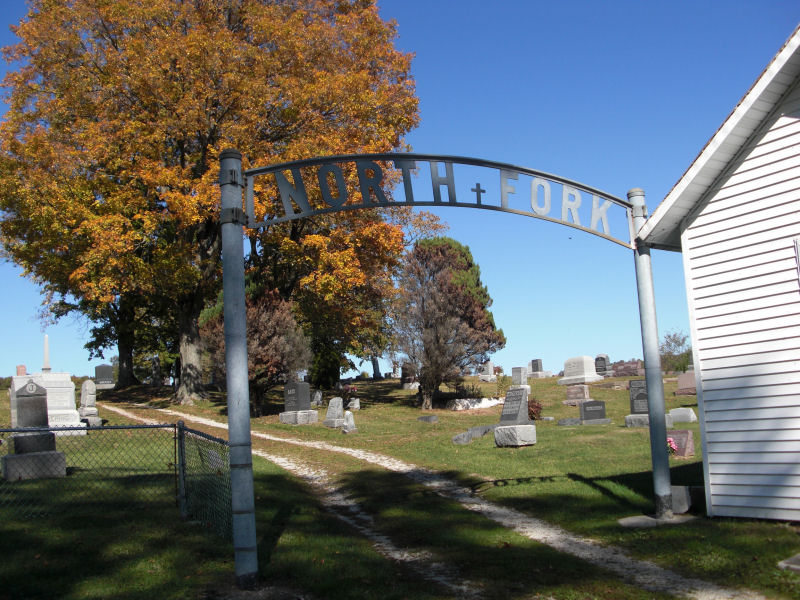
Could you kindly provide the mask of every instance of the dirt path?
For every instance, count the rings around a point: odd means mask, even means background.
[[[431,470],[384,455],[364,450],[343,447],[325,442],[302,440],[282,437],[254,431],[251,436],[273,442],[297,445],[321,450],[341,453],[404,475],[448,498],[524,536],[612,571],[623,579],[642,589],[700,600],[757,600],[765,597],[752,591],[725,588],[698,579],[686,578],[652,563],[631,558],[622,549],[601,544],[597,541],[572,534],[560,528],[515,510],[491,503],[452,481]],[[334,492],[329,476],[291,460],[258,451],[253,452],[297,475],[324,491],[323,502],[329,489]],[[354,515],[352,524],[377,545],[378,538],[387,544],[386,549],[395,549],[390,540],[374,532],[368,527],[369,517],[337,491],[326,506],[334,507],[335,502],[345,501]],[[226,430],[226,423],[167,409],[156,409],[161,412],[184,420]],[[114,406],[98,403],[103,408],[136,420],[154,422]],[[455,585],[452,581],[448,585],[447,569],[441,568],[442,583],[448,587]],[[412,565],[417,559],[409,555],[408,562]],[[458,591],[468,597],[469,588]]]

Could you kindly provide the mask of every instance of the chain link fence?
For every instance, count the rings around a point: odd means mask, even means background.
[[[0,519],[30,519],[62,513],[77,518],[90,518],[94,515],[112,512],[123,514],[150,509],[178,510],[185,519],[201,523],[229,540],[232,534],[229,453],[228,442],[179,424],[87,427],[0,429],[0,464],[2,471],[0,482]]]

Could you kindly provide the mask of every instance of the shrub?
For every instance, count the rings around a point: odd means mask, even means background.
[[[541,403],[536,400],[532,395],[528,399],[528,416],[530,420],[536,420],[540,419],[543,407]]]
[[[500,398],[505,396],[512,382],[512,379],[509,375],[497,375],[496,382],[496,397]]]

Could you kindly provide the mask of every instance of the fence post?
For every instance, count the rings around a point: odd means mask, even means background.
[[[185,424],[181,419],[176,426],[178,480],[178,500],[180,513],[182,518],[186,519],[188,515],[185,470],[186,463],[185,456]]]

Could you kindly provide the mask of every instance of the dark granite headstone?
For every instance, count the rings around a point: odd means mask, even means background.
[[[694,456],[694,447],[693,432],[690,430],[667,430],[667,438],[672,438],[674,441],[677,448],[674,453],[674,456],[681,457],[685,457]]]
[[[523,388],[511,389],[507,391],[501,415],[500,424],[527,424],[530,422],[528,416],[527,390]]]
[[[533,372],[539,372],[543,371],[542,364],[542,359],[533,359],[530,364],[532,373]]]
[[[11,481],[49,477],[61,477],[66,475],[66,463],[64,454],[55,451],[55,433],[46,432],[37,432],[15,433],[12,437],[14,453],[2,457],[2,468],[4,480]],[[15,392],[16,408],[16,427],[23,428],[48,427],[47,390],[31,379],[27,384]]]
[[[631,414],[649,414],[648,401],[648,396],[646,386],[646,380],[632,380],[629,382],[630,386],[629,392],[630,402],[630,408]]]
[[[104,386],[109,385],[114,386],[113,368],[111,365],[103,364],[95,367],[95,384]]]
[[[285,412],[300,411],[306,411],[311,409],[310,404],[310,385],[305,382],[292,382],[286,384],[284,390]]]
[[[595,358],[595,369],[597,373],[603,373],[608,370],[608,360],[606,356],[600,355]]]
[[[606,402],[590,400],[579,404],[580,418],[583,421],[591,421],[606,418]]]

